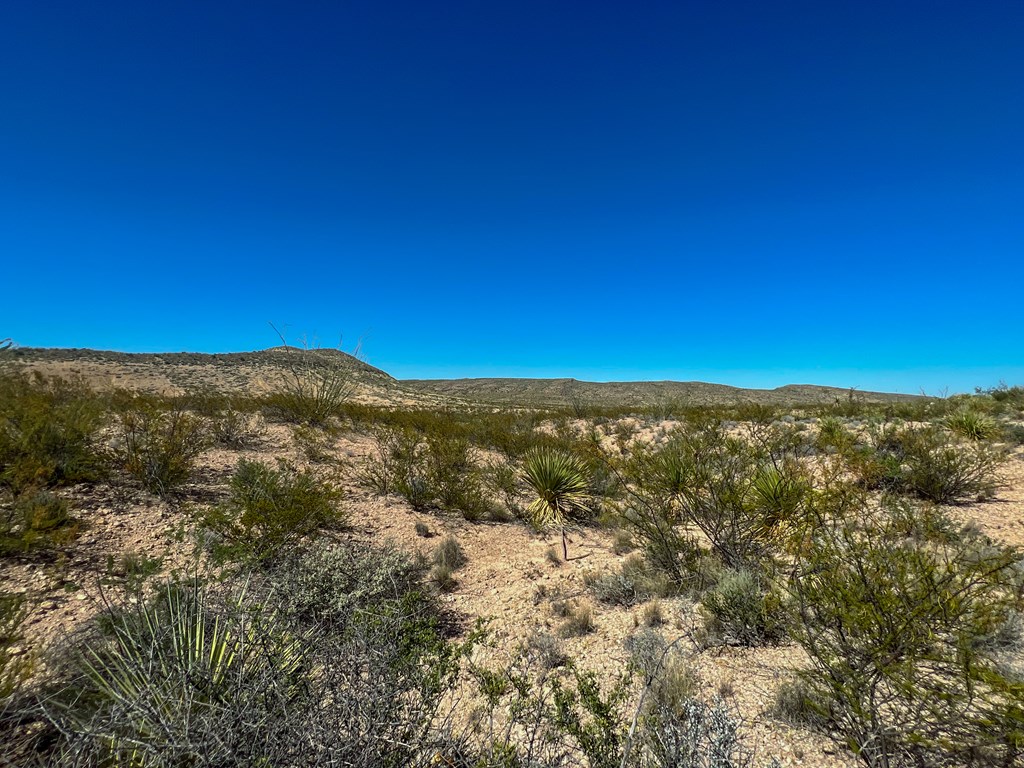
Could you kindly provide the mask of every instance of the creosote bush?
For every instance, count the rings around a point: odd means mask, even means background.
[[[812,667],[799,675],[806,687],[805,701],[816,708],[815,716],[869,766],[1010,764],[1024,747],[1024,682],[1004,674],[991,647],[982,641],[1004,625],[1019,601],[1019,551],[999,547],[965,528],[957,537],[907,537],[906,523],[852,495],[843,503],[820,509],[818,522],[810,530],[803,559],[792,576],[790,589],[796,612],[792,635],[807,653]]]
[[[308,470],[300,471],[283,463],[276,469],[259,462],[242,459],[230,481],[230,495],[226,502],[203,513],[201,523],[218,537],[214,547],[221,557],[262,560],[271,559],[282,553],[285,547],[320,529],[339,525],[343,519],[337,505],[342,493],[337,487]]]
[[[151,398],[139,396],[133,398],[120,410],[118,424],[119,442],[114,452],[117,461],[126,472],[140,482],[145,489],[159,496],[170,496],[191,480],[198,457],[210,444],[202,419],[179,407],[168,407],[163,403]]]
[[[97,445],[98,433],[103,424],[104,408],[103,401],[81,381],[3,373],[0,377],[0,488],[5,487],[16,494],[43,488],[64,486],[81,482],[94,482],[102,477],[105,466],[102,454]]]
[[[1006,460],[1005,452],[984,441],[965,441],[958,439],[949,431],[937,425],[912,426],[892,424],[876,429],[869,445],[856,447],[848,453],[849,464],[864,485],[869,488],[906,494],[937,503],[954,503],[972,500],[991,494],[999,479],[999,470]]]
[[[459,512],[466,520],[477,521],[490,511],[490,502],[486,499],[482,470],[474,449],[466,438],[442,433],[423,434],[411,428],[378,425],[372,430],[376,448],[359,475],[361,483],[380,495],[396,493],[402,496],[418,511],[433,509]]]
[[[660,446],[635,445],[621,467],[621,480],[627,494],[619,506],[619,519],[634,541],[642,546],[651,565],[664,572],[680,588],[698,592],[706,586],[701,564],[706,554],[692,530],[698,530],[708,542],[714,558],[730,568],[758,570],[770,566],[794,531],[799,530],[810,491],[810,480],[797,457],[802,445],[787,424],[765,421],[771,413],[754,412],[758,420],[748,425],[745,437],[731,434],[723,422],[708,418],[675,430]]]

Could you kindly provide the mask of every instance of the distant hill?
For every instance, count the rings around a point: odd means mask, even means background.
[[[700,382],[652,381],[602,383],[581,381],[575,379],[481,378],[442,380],[402,380],[403,385],[416,391],[480,402],[505,405],[518,404],[559,407],[576,403],[604,407],[673,405],[723,405],[753,403],[774,405],[829,404],[853,398],[865,402],[885,402],[915,399],[919,396],[871,392],[812,385],[789,385],[770,390],[741,388],[725,385]]]
[[[601,407],[716,405],[755,403],[780,406],[830,404],[853,397],[865,403],[910,400],[918,396],[859,391],[811,385],[790,385],[770,390],[750,389],[700,382],[655,381],[598,383],[566,378],[553,379],[501,378],[435,380],[397,380],[384,371],[340,350],[278,347],[249,352],[209,353],[129,353],[86,349],[16,348],[1,353],[3,362],[53,375],[80,375],[98,387],[118,387],[171,394],[200,389],[257,394],[273,390],[297,363],[341,367],[352,375],[362,401],[424,406],[481,404],[502,406],[563,407],[579,404]]]
[[[399,385],[393,377],[347,353],[333,349],[304,350],[296,347],[278,347],[250,352],[208,353],[179,352],[175,353],[131,353],[85,349],[65,349],[21,347],[3,352],[3,360],[49,374],[82,376],[96,386],[113,386],[168,393],[207,388],[220,391],[259,393],[275,388],[281,378],[300,361],[308,364],[340,367],[348,372],[364,393],[385,396]]]

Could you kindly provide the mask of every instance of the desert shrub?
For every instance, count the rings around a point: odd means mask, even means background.
[[[525,651],[535,657],[537,662],[543,670],[547,671],[566,666],[570,659],[563,649],[562,645],[558,639],[549,633],[534,631],[527,640],[525,644]]]
[[[674,432],[663,445],[655,447],[637,446],[622,470],[628,497],[619,509],[623,525],[638,543],[642,542],[650,562],[666,572],[679,586],[692,586],[701,551],[693,537],[683,532],[680,526],[686,523],[699,529],[709,541],[713,552],[729,567],[758,569],[771,560],[792,528],[799,525],[809,491],[809,480],[793,453],[794,449],[788,429],[761,422],[751,424],[749,439],[729,435],[723,423],[711,419]]]
[[[429,765],[437,755],[468,745],[468,739],[454,737],[443,702],[452,694],[465,646],[447,641],[415,570],[398,553],[346,548],[340,551],[298,553],[273,571],[245,582],[172,584],[158,591],[153,601],[115,607],[83,641],[77,639],[38,708],[50,727],[36,750],[51,763],[70,766],[117,765],[206,768],[255,765],[324,766]]]
[[[1020,552],[999,548],[965,529],[954,541],[922,541],[905,537],[884,508],[876,510],[862,500],[829,510],[810,531],[803,559],[789,586],[796,605],[792,636],[806,650],[812,666],[800,675],[818,717],[869,766],[888,766],[1012,761],[1024,744],[1024,685],[1003,675],[991,649],[982,641],[1004,624],[1016,604],[1019,586],[1015,574]]]
[[[377,426],[373,431],[375,450],[358,476],[362,484],[379,494],[399,493],[416,509],[421,511],[433,508],[458,512],[467,520],[477,520],[489,511],[490,505],[485,495],[481,468],[470,443],[463,437],[440,434],[429,434],[425,436],[413,429],[404,427]]]
[[[668,644],[660,633],[647,628],[627,638],[626,647],[631,656],[630,665],[643,677],[644,685],[635,718],[635,731],[626,742],[622,763],[655,768],[746,768],[754,764],[750,753],[741,744],[738,733],[739,721],[720,700],[708,704],[696,698],[699,685],[684,653],[678,649],[678,641]]]
[[[274,417],[290,423],[318,427],[324,427],[334,418],[342,415],[346,404],[356,389],[353,373],[343,362],[335,358],[336,351],[285,346],[287,365],[284,377],[279,390],[269,395],[265,400],[267,412]]]
[[[223,557],[263,560],[281,554],[284,547],[320,529],[341,524],[342,516],[337,505],[341,495],[340,490],[308,470],[299,471],[283,463],[276,469],[262,463],[243,459],[238,464],[229,484],[229,498],[225,503],[208,510],[202,516],[202,523],[218,537],[214,549]]]
[[[278,730],[286,720],[278,714],[294,703],[300,692],[304,659],[303,638],[290,633],[267,605],[245,600],[244,594],[219,595],[198,581],[165,585],[151,602],[121,606],[105,616],[96,633],[71,655],[62,686],[44,700],[44,713],[62,736],[54,761],[62,765],[121,764],[147,766],[239,764],[266,754],[283,734]]]
[[[553,721],[558,730],[573,740],[592,768],[619,768],[623,749],[628,734],[625,724],[625,712],[624,707],[628,693],[628,677],[621,678],[606,693],[602,692],[595,673],[582,671],[572,668],[572,685],[564,685],[557,678],[552,683]]]
[[[803,679],[794,676],[783,680],[776,691],[770,711],[772,715],[778,719],[795,726],[822,729],[826,727],[827,722],[821,714],[830,708],[827,702],[820,700],[821,691],[813,689]]]
[[[835,416],[824,416],[818,420],[818,432],[816,440],[817,445],[820,450],[834,449],[841,450],[849,448],[853,443],[854,439],[852,434],[848,431],[843,420]]]
[[[490,510],[490,504],[485,495],[481,469],[474,450],[467,439],[440,435],[428,435],[426,442],[424,477],[430,502],[444,510],[458,512],[466,519],[471,521],[480,519]]]
[[[452,591],[457,585],[457,581],[454,576],[455,572],[466,564],[468,560],[458,540],[453,536],[448,536],[435,548],[432,558],[432,567],[430,571],[430,580],[443,592]]]
[[[343,634],[353,622],[386,620],[431,627],[437,626],[444,613],[424,585],[424,566],[390,545],[370,547],[353,543],[311,547],[287,558],[274,569],[273,578],[279,593],[287,598],[285,609],[288,615],[303,623]]]
[[[136,397],[118,415],[119,440],[114,452],[118,464],[147,490],[160,496],[170,496],[192,478],[197,458],[210,444],[201,419],[177,407],[166,408],[164,404],[150,398]]]
[[[97,446],[97,438],[104,419],[104,404],[83,382],[14,374],[0,375],[0,484],[18,493],[33,489],[96,481],[102,476],[104,467],[103,457]]]
[[[334,453],[336,442],[336,436],[333,430],[326,428],[319,428],[307,426],[301,424],[295,426],[292,430],[292,440],[299,453],[310,463],[323,464],[337,463],[337,459]]]
[[[747,570],[725,571],[714,588],[703,596],[702,605],[706,613],[706,627],[711,635],[717,635],[726,641],[745,646],[755,646],[776,643],[785,638],[785,628],[788,616],[779,593],[758,576]]]
[[[999,423],[992,417],[974,409],[965,407],[958,410],[949,415],[943,420],[943,424],[954,433],[971,440],[990,440],[998,436],[1001,432]]]
[[[463,549],[457,539],[453,536],[448,536],[438,544],[434,552],[432,560],[435,565],[440,565],[447,566],[455,570],[464,566],[468,561]]]
[[[664,624],[666,620],[662,606],[659,600],[655,599],[645,605],[641,614],[641,620],[644,625],[648,627],[655,627]]]
[[[652,764],[661,768],[747,768],[755,764],[752,755],[743,745],[739,737],[740,720],[721,699],[709,703],[690,697],[675,709],[661,709],[647,725],[642,733]]]
[[[225,410],[216,412],[211,416],[210,435],[214,444],[232,450],[242,450],[249,449],[259,446],[266,434],[266,428],[260,416],[235,409],[232,405]]]
[[[526,518],[526,512],[521,500],[523,494],[521,478],[512,465],[504,461],[497,461],[486,464],[483,475],[484,486],[491,495],[499,499],[506,513],[512,518],[521,519]]]
[[[999,478],[999,470],[1006,459],[1005,452],[983,441],[960,441],[948,431],[936,425],[914,426],[889,425],[875,431],[870,444],[857,449],[849,455],[850,466],[866,487],[908,494],[937,503],[955,503],[973,499],[992,492]]]
[[[639,604],[655,597],[665,597],[676,591],[673,583],[661,572],[651,567],[641,555],[632,555],[626,559],[619,570],[609,570],[598,572],[589,572],[584,575],[584,581],[597,600],[603,603],[628,607]]]
[[[43,549],[68,543],[78,535],[80,523],[71,515],[69,502],[49,491],[29,491],[7,502],[0,502],[0,554],[29,551],[35,549]]]
[[[372,429],[371,434],[374,441],[374,450],[357,476],[358,482],[379,495],[385,495],[407,491],[413,480],[414,470],[418,466],[422,440],[421,436],[413,430],[393,427],[388,425],[378,425]]]
[[[1004,426],[1002,439],[1008,443],[1019,446],[1024,445],[1024,425],[1016,424],[1008,424]]]

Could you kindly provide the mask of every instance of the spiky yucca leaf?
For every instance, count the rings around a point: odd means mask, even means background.
[[[68,733],[88,735],[84,740],[68,746],[112,766],[134,767],[195,764],[198,754],[211,752],[213,734],[245,712],[253,724],[252,738],[258,738],[269,700],[285,707],[298,691],[305,661],[303,638],[292,635],[265,603],[248,599],[244,590],[228,595],[226,601],[215,600],[207,585],[197,579],[185,584],[167,584],[154,600],[111,615],[106,637],[89,644],[78,662],[83,675],[79,695],[57,703],[56,722]],[[230,739],[217,742],[217,748],[230,751]]]
[[[554,526],[564,527],[567,522],[567,516],[573,512],[585,510],[589,499],[588,486],[588,470],[586,464],[578,457],[560,450],[542,448],[529,452],[524,460],[523,477],[536,493],[538,497],[528,506],[527,510],[534,525],[539,528]]]
[[[971,440],[979,441],[991,439],[999,435],[1000,430],[999,423],[992,417],[976,411],[964,408],[948,416],[944,421],[945,426],[952,431]]]

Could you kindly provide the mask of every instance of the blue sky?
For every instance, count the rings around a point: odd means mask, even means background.
[[[812,383],[929,393],[1024,381],[1021,321],[1024,266],[1024,4],[1018,0],[971,2],[422,2],[48,2],[8,0],[0,7],[0,254],[4,291],[0,332],[23,345],[174,351],[250,350],[278,343],[267,321],[327,345],[351,349],[360,336],[365,359],[399,377],[570,376],[585,379],[699,379],[748,386]]]

